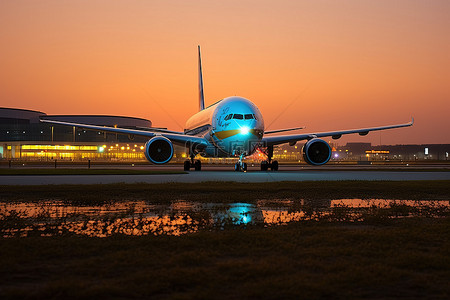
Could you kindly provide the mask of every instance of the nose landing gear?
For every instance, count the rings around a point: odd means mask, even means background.
[[[247,163],[243,162],[239,162],[239,160],[235,165],[235,166],[234,170],[237,171],[241,171],[246,172],[247,170]]]
[[[247,163],[246,163],[242,161],[244,156],[246,155],[242,154],[241,154],[239,159],[238,162],[236,162],[234,170],[237,171],[241,171],[246,172],[247,170]]]

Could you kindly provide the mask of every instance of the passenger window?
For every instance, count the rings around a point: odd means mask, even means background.
[[[241,114],[234,114],[233,117],[233,119],[238,119],[242,120],[243,119],[243,115]]]
[[[251,114],[245,114],[245,116],[244,116],[246,120],[251,119],[253,119],[253,115]]]

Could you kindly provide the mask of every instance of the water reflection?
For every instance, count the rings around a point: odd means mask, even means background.
[[[449,216],[450,205],[449,201],[428,201],[363,199],[350,199],[306,201],[301,199],[282,199],[278,200],[259,200],[256,204],[242,203],[225,204],[221,203],[204,203],[179,200],[167,205],[149,203],[144,201],[129,201],[117,202],[101,205],[72,205],[59,201],[45,201],[37,203],[0,203],[0,234],[4,237],[37,235],[42,236],[65,235],[69,234],[84,235],[95,237],[107,237],[115,234],[132,235],[178,235],[195,232],[200,230],[225,229],[229,227],[261,224],[267,226],[284,224],[306,220],[343,221],[363,221],[371,215],[390,217],[426,216],[428,217]],[[383,211],[384,215],[379,212]]]

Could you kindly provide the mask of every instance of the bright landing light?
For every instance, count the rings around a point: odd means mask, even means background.
[[[240,128],[240,130],[241,134],[246,135],[248,134],[250,129],[248,127],[244,126]]]

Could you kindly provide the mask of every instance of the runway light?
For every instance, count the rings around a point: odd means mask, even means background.
[[[244,126],[240,128],[240,130],[241,134],[246,135],[249,133],[249,128],[246,126]]]

